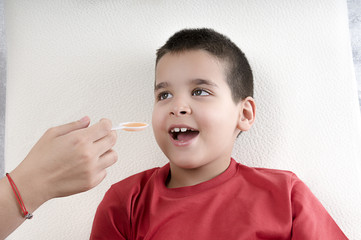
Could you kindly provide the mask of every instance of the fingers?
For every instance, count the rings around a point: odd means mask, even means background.
[[[103,169],[97,176],[97,178],[95,182],[94,181],[94,186],[93,185],[90,189],[100,184],[104,179],[106,177],[107,173],[105,169]]]
[[[89,187],[89,189],[94,187],[96,186],[103,181],[106,176],[106,168],[110,167],[112,165],[117,161],[118,157],[117,153],[113,150],[111,149],[104,153],[98,160],[98,173],[94,175],[94,182]]]
[[[97,156],[101,156],[115,145],[117,139],[117,135],[116,131],[111,131],[110,133],[102,138],[95,142],[94,141],[94,146],[95,150],[99,155]]]
[[[117,152],[111,149],[110,149],[100,157],[98,161],[99,165],[98,165],[100,170],[104,170],[109,167],[111,166],[117,161],[118,157]]]
[[[112,124],[110,120],[108,119],[102,119],[97,123],[84,130],[85,133],[90,140],[94,142],[104,137],[110,133],[111,132]]]
[[[55,127],[49,129],[47,132],[51,134],[57,136],[55,137],[65,135],[73,131],[84,128],[88,127],[88,126],[90,122],[90,118],[87,116],[80,119],[80,120],[69,123]]]

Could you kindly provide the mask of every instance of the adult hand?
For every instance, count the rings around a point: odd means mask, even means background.
[[[29,212],[33,212],[41,205],[48,200],[57,197],[63,197],[89,190],[97,185],[103,180],[106,175],[106,168],[115,163],[117,159],[117,155],[115,151],[111,149],[115,144],[117,136],[115,131],[111,131],[112,124],[110,120],[104,119],[89,127],[90,119],[84,116],[81,120],[56,127],[50,128],[45,133],[34,146],[21,164],[12,171],[10,175],[17,186],[26,207]],[[0,181],[0,239],[5,238],[24,221],[21,211],[10,185],[5,176]]]
[[[23,195],[26,189],[32,189],[31,197],[38,196],[38,198],[29,203],[35,207],[52,198],[68,196],[77,193],[89,190],[99,184],[106,177],[106,168],[115,163],[117,159],[117,155],[115,151],[111,149],[116,142],[117,135],[115,131],[111,131],[112,124],[110,120],[104,119],[89,127],[90,119],[85,117],[78,121],[55,127],[49,129],[45,133],[35,145],[24,160],[11,174],[15,183],[18,185],[20,193]],[[24,202],[29,198],[24,196]]]

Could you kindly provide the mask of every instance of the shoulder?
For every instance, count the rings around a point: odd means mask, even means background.
[[[275,169],[267,168],[254,167],[250,167],[240,164],[239,165],[239,169],[242,175],[246,176],[248,178],[252,178],[267,181],[267,180],[280,181],[290,181],[290,182],[297,178],[297,177],[292,171]]]
[[[254,170],[254,171],[261,175],[267,176],[271,176],[281,178],[289,178],[295,176],[295,175],[292,171],[286,170],[275,169],[267,168],[262,168],[256,167],[252,169]]]
[[[128,177],[112,185],[108,192],[110,192],[114,195],[115,195],[119,198],[124,198],[124,196],[132,196],[135,194],[139,193],[144,187],[154,176],[160,168],[158,166],[157,168],[153,168],[136,174]]]
[[[306,204],[310,202],[318,201],[306,184],[301,180],[300,180],[296,174],[291,171],[285,170],[272,169],[264,168],[257,168],[249,167],[239,164],[239,171],[242,177],[247,184],[254,186],[263,191],[274,192],[285,194],[289,197],[291,202],[295,203]]]
[[[302,182],[292,171],[284,170],[272,169],[266,168],[250,167],[240,164],[239,163],[238,171],[241,176],[247,183],[260,188],[268,190],[272,189],[276,190],[285,191],[291,192],[296,184]]]
[[[150,169],[138,173],[128,177],[112,185],[113,188],[117,188],[122,185],[132,184],[139,183],[143,183],[143,182],[148,180],[156,171],[160,169],[161,168],[158,167]]]

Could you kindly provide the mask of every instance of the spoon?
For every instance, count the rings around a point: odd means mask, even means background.
[[[123,123],[118,124],[120,125],[114,126],[113,126],[111,130],[118,130],[133,131],[139,131],[143,130],[150,125],[146,124],[148,123],[136,122],[127,122]]]

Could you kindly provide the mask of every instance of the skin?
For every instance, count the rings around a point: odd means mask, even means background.
[[[83,119],[47,130],[31,150],[25,159],[10,174],[18,189],[21,195],[27,210],[32,213],[45,202],[53,198],[63,197],[86,191],[98,185],[106,176],[106,168],[115,163],[117,159],[117,153],[111,149],[115,144],[117,137],[116,132],[111,130],[112,124],[110,120],[104,119],[89,127],[90,119],[85,116]],[[0,180],[0,240],[6,237],[25,221],[20,208],[13,192],[7,178],[5,177]]]
[[[234,142],[239,132],[249,130],[255,120],[255,104],[252,97],[248,97],[236,103],[232,99],[231,91],[226,81],[225,63],[203,50],[194,50],[178,53],[166,53],[159,61],[156,67],[155,92],[155,101],[152,119],[153,131],[158,144],[170,162],[171,176],[167,186],[170,188],[190,186],[212,179],[226,170],[229,165]],[[189,142],[176,142],[170,137],[169,130],[174,127],[186,127],[198,130],[199,134]]]

